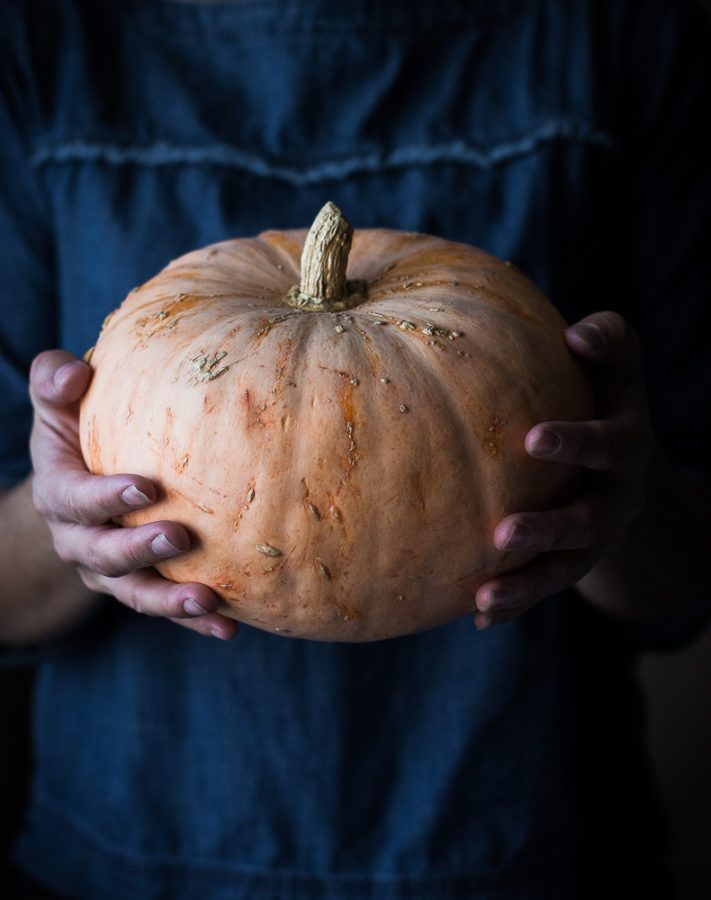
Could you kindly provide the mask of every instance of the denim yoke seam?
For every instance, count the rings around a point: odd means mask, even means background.
[[[92,163],[116,167],[125,166],[158,167],[178,165],[215,165],[242,170],[251,175],[285,182],[294,186],[304,186],[361,175],[408,168],[447,164],[457,164],[480,169],[489,169],[519,157],[528,155],[553,142],[583,142],[614,153],[619,149],[615,135],[587,121],[574,119],[548,119],[521,134],[502,141],[488,144],[461,139],[444,142],[402,144],[395,147],[370,150],[305,164],[284,161],[244,149],[234,144],[216,142],[184,143],[162,140],[151,143],[125,143],[88,138],[69,138],[38,143],[31,156],[31,164],[38,168],[55,164]]]

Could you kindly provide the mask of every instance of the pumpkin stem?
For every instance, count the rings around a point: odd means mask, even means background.
[[[305,240],[301,258],[301,278],[300,289],[302,293],[316,301],[340,299],[346,291],[346,269],[353,236],[353,229],[340,210],[333,202],[329,201],[323,207],[316,217]]]
[[[325,204],[316,217],[306,237],[301,256],[301,282],[290,289],[284,299],[288,305],[312,311],[336,311],[352,307],[363,301],[364,284],[357,282],[347,282],[346,272],[353,234],[353,229],[337,205],[330,201]]]

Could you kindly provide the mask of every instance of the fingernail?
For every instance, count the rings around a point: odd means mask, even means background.
[[[477,615],[475,618],[475,624],[478,630],[484,630],[490,627],[492,623],[491,617],[486,615]]]
[[[217,624],[209,629],[212,636],[220,640],[227,641],[231,640],[236,634],[236,630],[232,629],[221,629]]]
[[[198,616],[205,615],[208,611],[201,607],[194,598],[190,597],[185,600],[183,604],[183,608],[186,614],[190,616]]]
[[[522,549],[530,545],[532,538],[532,534],[530,530],[527,526],[520,524],[515,524],[509,534],[504,545],[504,549],[509,550],[513,550]]]
[[[144,506],[152,503],[151,499],[137,488],[136,486],[130,485],[120,494],[123,501],[132,506]]]
[[[179,553],[184,552],[170,542],[166,536],[167,535],[161,533],[153,539],[150,546],[152,551],[157,555],[166,557],[178,555]]]
[[[557,452],[561,445],[560,437],[554,432],[549,430],[544,430],[536,436],[531,449],[536,455],[545,456],[552,455]]]
[[[601,329],[596,325],[592,323],[581,323],[574,326],[574,330],[575,334],[582,339],[588,345],[590,349],[596,350],[602,347],[604,343],[604,338]]]
[[[488,593],[478,604],[479,610],[488,613],[497,610],[508,605],[511,600],[511,594],[507,591],[502,589],[498,589]]]

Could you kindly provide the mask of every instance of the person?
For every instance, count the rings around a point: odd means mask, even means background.
[[[700,399],[711,383],[703,323],[711,184],[709,174],[707,30],[692,6],[670,0],[458,0],[331,3],[317,0],[216,3],[116,0],[8,0],[0,10],[0,252],[3,270],[0,364],[2,383],[1,636],[5,661],[35,664],[31,798],[14,850],[22,897],[191,898],[473,898],[489,900],[664,896],[664,828],[649,772],[634,662],[643,647],[677,645],[702,628],[708,613],[704,559],[708,469]],[[597,417],[587,423],[538,423],[527,436],[526,450],[553,466],[569,462],[585,473],[580,496],[562,509],[511,514],[498,525],[491,540],[504,549],[526,545],[538,553],[529,567],[486,583],[472,599],[472,617],[407,637],[355,645],[287,639],[234,623],[221,615],[210,586],[165,582],[152,564],[188,550],[190,536],[179,523],[158,521],[132,529],[111,525],[112,516],[154,502],[159,487],[137,473],[97,477],[85,471],[77,445],[77,411],[91,374],[80,356],[94,342],[103,318],[128,291],[187,249],[273,227],[304,227],[327,198],[336,201],[356,227],[387,226],[428,232],[482,246],[527,271],[572,323],[565,340],[591,374]]]

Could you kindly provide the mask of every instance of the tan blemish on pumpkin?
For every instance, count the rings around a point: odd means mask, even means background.
[[[96,416],[92,416],[89,421],[87,432],[87,448],[89,459],[89,469],[95,474],[101,474],[100,457],[100,447],[97,430]]]
[[[196,507],[207,514],[212,515],[214,515],[214,510],[211,508],[207,506],[200,503],[195,503]]]
[[[274,363],[275,379],[272,389],[272,394],[276,395],[282,392],[283,389],[289,387],[296,387],[296,383],[286,374],[288,369],[291,356],[294,349],[294,342],[292,338],[286,338],[279,343],[278,348],[278,355]]]
[[[413,494],[415,499],[415,508],[423,517],[426,513],[426,488],[427,482],[423,472],[420,470],[412,475]]]
[[[223,591],[233,592],[237,590],[236,585],[232,582],[226,582],[222,583],[218,583],[214,586],[218,589],[225,590]]]
[[[260,428],[266,428],[266,423],[261,419],[262,414],[267,410],[267,404],[263,404],[257,409],[256,413],[255,424]]]
[[[258,345],[261,344],[263,338],[271,331],[273,323],[270,320],[266,319],[258,323],[257,331],[253,334],[253,339]]]
[[[334,604],[337,610],[339,617],[346,621],[359,620],[363,618],[363,614],[362,611],[341,601],[334,600]]]
[[[194,308],[206,304],[206,298],[203,294],[195,293],[180,292],[174,299],[169,300],[163,304],[163,309],[170,316],[178,312],[184,313]]]
[[[191,362],[196,374],[195,375],[196,383],[214,380],[228,371],[230,365],[222,365],[221,363],[227,355],[226,351],[211,352],[200,351],[197,355],[191,358]]]
[[[142,340],[170,330],[177,324],[178,319],[172,319],[166,322],[170,317],[170,312],[166,309],[161,309],[160,311],[151,313],[143,318],[136,320],[136,330],[138,338]]]
[[[322,579],[326,581],[330,581],[333,576],[328,568],[321,559],[315,557],[314,563],[317,573]]]
[[[503,431],[506,424],[505,420],[494,414],[490,419],[485,432],[481,439],[486,451],[491,458],[499,457],[502,453],[501,440],[503,436]]]
[[[282,551],[269,544],[264,543],[262,544],[258,544],[255,549],[259,552],[265,555],[272,557],[279,557],[283,555]]]
[[[345,431],[347,443],[347,449],[346,458],[348,466],[344,471],[346,478],[350,478],[351,470],[358,463],[360,456],[357,451],[355,432],[356,428],[356,413],[353,399],[354,391],[358,384],[357,379],[351,379],[348,385],[341,395],[341,403],[345,424]]]

